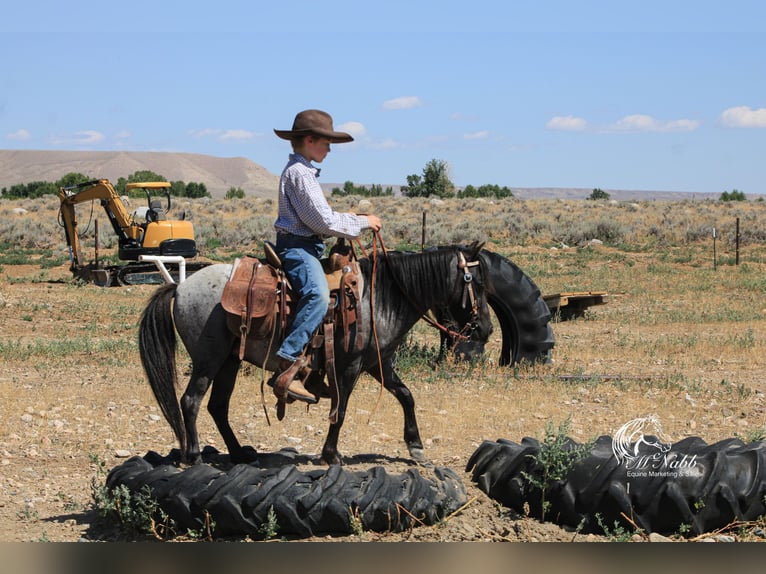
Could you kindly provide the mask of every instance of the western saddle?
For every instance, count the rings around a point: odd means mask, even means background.
[[[244,359],[247,339],[271,339],[270,347],[284,337],[289,318],[294,312],[294,298],[290,284],[282,269],[281,262],[272,245],[267,242],[263,245],[265,258],[247,256],[235,260],[230,278],[224,288],[221,304],[227,313],[230,327],[240,334],[239,359]],[[324,321],[309,345],[307,364],[309,368],[302,373],[305,381],[313,370],[327,375],[331,401],[330,422],[337,422],[339,390],[335,370],[335,329],[342,329],[344,350],[348,352],[352,350],[352,341],[359,350],[364,343],[359,308],[362,290],[362,278],[353,248],[342,239],[338,239],[323,264],[331,295],[330,302]],[[284,416],[284,399],[279,399],[277,409],[279,420]]]

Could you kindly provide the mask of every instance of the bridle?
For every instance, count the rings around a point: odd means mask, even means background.
[[[474,275],[469,268],[480,265],[480,261],[467,261],[463,253],[458,251],[458,266],[462,273],[463,289],[461,300],[462,309],[466,309],[470,303],[471,310],[468,321],[457,331],[439,322],[433,315],[431,310],[422,315],[422,319],[432,326],[445,334],[453,340],[453,346],[456,346],[459,342],[470,340],[473,332],[477,329],[479,314],[479,301],[474,289]]]

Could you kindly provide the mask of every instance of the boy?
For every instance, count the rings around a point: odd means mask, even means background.
[[[297,114],[291,130],[274,130],[276,135],[291,142],[293,151],[280,177],[278,215],[275,225],[276,233],[276,251],[282,261],[283,268],[298,298],[295,317],[278,351],[279,369],[269,382],[279,399],[291,398],[312,404],[317,402],[317,398],[305,389],[301,381],[293,378],[305,364],[303,351],[326,314],[330,299],[329,289],[320,260],[325,248],[324,238],[330,236],[352,239],[358,237],[364,229],[381,230],[381,221],[376,215],[360,215],[332,211],[317,180],[320,170],[310,163],[321,163],[330,151],[330,144],[352,142],[353,138],[349,133],[334,131],[331,115],[319,110],[306,110]]]

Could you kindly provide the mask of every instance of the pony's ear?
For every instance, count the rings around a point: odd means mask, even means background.
[[[470,259],[475,259],[483,248],[486,242],[475,241],[468,246],[467,247],[467,253],[470,254]]]

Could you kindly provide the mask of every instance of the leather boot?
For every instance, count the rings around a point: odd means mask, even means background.
[[[279,368],[278,372],[267,383],[274,388],[274,393],[279,400],[283,401],[287,399],[291,399],[303,401],[310,404],[316,404],[318,401],[317,397],[308,391],[300,380],[295,378],[305,365],[305,358],[301,357],[294,362],[284,359],[280,359]]]

